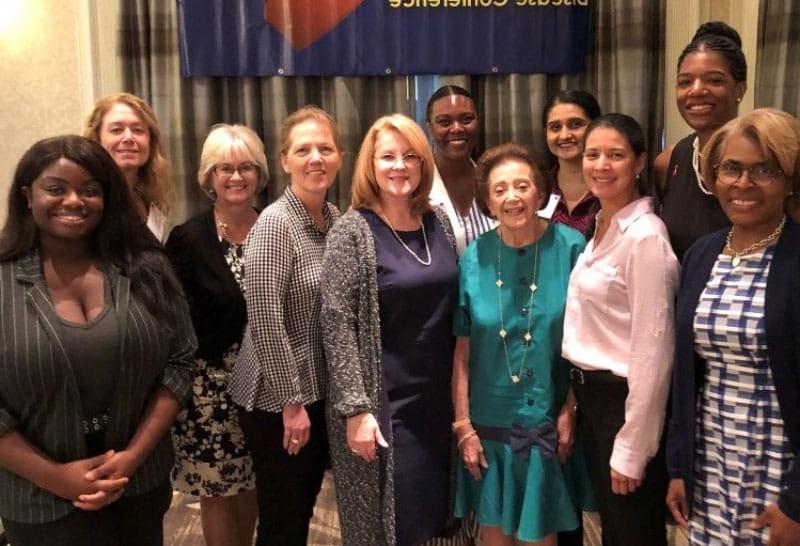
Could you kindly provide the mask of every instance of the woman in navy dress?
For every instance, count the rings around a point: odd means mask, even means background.
[[[415,546],[443,533],[448,518],[451,448],[449,385],[454,342],[451,332],[452,311],[456,298],[458,271],[453,233],[444,212],[430,210],[428,198],[433,172],[433,158],[421,129],[410,118],[397,114],[379,119],[366,135],[357,162],[352,191],[352,207],[330,231],[323,267],[323,327],[329,373],[328,426],[344,544]]]

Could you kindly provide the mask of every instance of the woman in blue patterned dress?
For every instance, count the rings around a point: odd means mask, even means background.
[[[800,259],[800,226],[787,218],[785,209],[800,191],[800,122],[791,116],[775,109],[760,109],[730,121],[712,136],[703,152],[703,177],[714,182],[714,191],[732,226],[698,240],[685,255],[677,311],[676,361],[673,378],[673,412],[670,424],[667,457],[671,480],[666,502],[677,522],[688,528],[691,545],[800,545],[800,466],[796,463],[800,449]]]
[[[254,196],[267,184],[268,173],[263,143],[254,131],[245,126],[220,124],[211,130],[203,146],[198,173],[199,186],[213,201],[213,206],[172,230],[166,245],[170,259],[189,299],[193,324],[199,341],[195,362],[197,373],[194,381],[192,401],[175,422],[172,435],[176,453],[176,461],[172,473],[173,486],[182,492],[200,497],[202,527],[207,546],[249,546],[252,542],[257,513],[253,467],[233,403],[226,390],[230,380],[230,372],[237,358],[247,318],[244,294],[244,241],[257,219],[257,212],[253,207]]]
[[[549,198],[550,184],[528,151],[517,144],[507,144],[485,151],[478,164],[478,195],[499,225],[470,244],[460,262],[459,298],[453,323],[457,338],[453,368],[454,429],[463,466],[458,472],[455,515],[462,518],[473,510],[482,528],[483,546],[511,546],[516,539],[525,544],[556,545],[558,532],[578,528],[582,508],[590,510],[588,480],[580,451],[572,454],[576,420],[575,402],[569,387],[569,365],[560,355],[565,301],[570,272],[586,243],[581,233],[566,226],[549,223],[536,215]]]

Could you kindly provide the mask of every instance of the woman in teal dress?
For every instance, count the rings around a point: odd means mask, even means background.
[[[516,539],[525,544],[557,545],[556,532],[578,528],[582,509],[590,509],[589,487],[580,450],[575,445],[576,408],[569,386],[569,366],[560,356],[564,307],[570,270],[586,244],[581,233],[567,226],[548,223],[535,214],[548,201],[550,184],[528,151],[519,145],[507,144],[488,150],[478,163],[478,193],[488,213],[499,221],[499,227],[481,236],[468,247],[460,263],[459,299],[453,327],[457,338],[453,369],[454,429],[462,462],[457,481],[455,515],[462,517],[474,510],[482,527],[484,546],[511,546]]]

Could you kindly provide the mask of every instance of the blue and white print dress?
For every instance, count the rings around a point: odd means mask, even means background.
[[[764,318],[766,284],[774,246],[747,256],[734,268],[731,256],[720,255],[713,268],[709,281],[700,298],[694,318],[695,350],[706,362],[704,387],[698,403],[695,450],[695,483],[689,527],[691,545],[755,546],[768,543],[769,529],[751,530],[749,526],[768,504],[776,502],[792,463],[793,458],[785,432],[768,359]]]

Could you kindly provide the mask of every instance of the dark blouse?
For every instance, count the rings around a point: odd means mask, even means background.
[[[671,243],[677,258],[681,261],[687,249],[700,237],[729,226],[729,221],[722,210],[715,195],[705,195],[699,187],[692,163],[694,133],[678,142],[673,149],[668,167],[665,194],[662,199],[661,217],[667,227]]]

